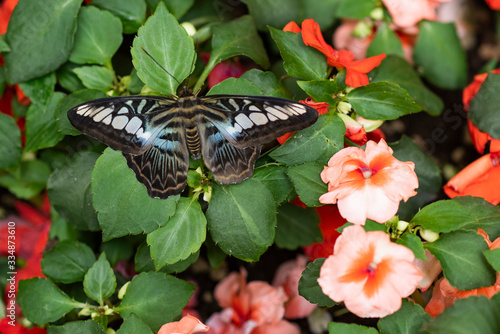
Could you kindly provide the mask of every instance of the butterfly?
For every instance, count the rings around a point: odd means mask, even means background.
[[[224,185],[242,182],[253,175],[254,164],[259,156],[262,145],[286,133],[302,129],[315,123],[318,117],[318,112],[310,106],[282,98],[257,96],[218,95],[200,97],[193,95],[170,98],[159,96],[139,95],[103,98],[90,101],[71,108],[67,115],[72,125],[83,133],[100,141],[115,150],[121,151],[125,158],[129,167],[134,171],[138,181],[144,184],[150,197],[164,199],[172,195],[181,194],[187,183],[187,175],[190,155],[194,160],[202,157],[205,164],[212,174],[215,180]]]

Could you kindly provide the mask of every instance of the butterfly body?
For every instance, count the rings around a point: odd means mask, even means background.
[[[203,97],[198,97],[190,95],[173,99],[160,96],[129,96],[104,98],[87,102],[72,108],[68,112],[68,117],[71,123],[85,134],[95,138],[112,148],[121,151],[126,158],[128,166],[135,172],[137,179],[145,185],[151,197],[163,198],[180,193],[185,188],[190,154],[195,159],[202,157],[206,166],[221,184],[239,183],[252,175],[255,161],[259,158],[261,145],[288,132],[299,130],[313,124],[319,115],[316,110],[300,103],[280,98],[255,96],[216,95]]]

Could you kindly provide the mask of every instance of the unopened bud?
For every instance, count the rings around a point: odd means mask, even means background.
[[[351,111],[352,107],[350,103],[343,101],[342,101],[338,103],[337,108],[337,109],[340,113],[347,114]]]
[[[419,232],[421,237],[425,240],[429,242],[433,242],[439,239],[439,233],[424,229],[420,229],[420,231]]]

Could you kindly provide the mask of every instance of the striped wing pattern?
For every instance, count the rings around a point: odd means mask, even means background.
[[[308,106],[281,98],[251,96],[215,95],[200,98],[193,96],[182,97],[175,100],[159,96],[139,96],[113,97],[89,101],[68,110],[68,118],[73,125],[84,133],[123,153],[129,166],[135,173],[138,180],[145,185],[149,195],[154,198],[162,198],[181,193],[185,187],[190,155],[195,159],[202,156],[205,164],[216,180],[222,184],[239,183],[252,176],[255,162],[259,156],[261,145],[288,132],[299,130],[313,124],[318,118],[318,111]]]

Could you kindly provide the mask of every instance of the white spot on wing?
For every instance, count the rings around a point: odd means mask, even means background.
[[[234,109],[237,110],[239,109],[239,107],[237,103],[236,103],[234,99],[229,99],[228,101],[231,106],[233,106]]]
[[[116,116],[113,120],[111,125],[117,130],[121,130],[127,125],[128,121],[128,117],[124,116]]]
[[[128,109],[126,107],[122,107],[117,113],[118,114],[125,114],[129,113]]]
[[[112,116],[110,115],[109,115],[101,122],[107,125],[110,125],[112,120]]]
[[[248,110],[251,111],[261,111],[261,109],[260,109],[255,105],[253,104],[249,106]]]
[[[137,117],[133,117],[126,126],[125,129],[128,132],[132,134],[136,133],[138,130],[142,125],[142,121]]]
[[[104,107],[100,107],[98,108],[90,108],[89,111],[86,112],[84,116],[92,117],[98,113],[104,110],[109,109],[112,111],[113,109],[108,108]]]
[[[252,121],[245,115],[244,114],[240,114],[235,117],[235,121],[244,129],[248,129],[252,127],[253,125]]]
[[[267,116],[270,121],[274,121],[278,120],[278,118],[272,114],[270,113],[268,113]]]
[[[293,104],[295,105],[291,106],[294,110],[300,114],[302,114],[306,113],[307,109],[303,105],[299,104]]]
[[[144,99],[142,100],[141,101],[139,105],[138,104],[137,111],[138,113],[142,113],[142,109],[143,109],[147,102],[148,101]]]
[[[106,108],[108,109],[105,109],[99,113],[93,116],[93,120],[96,122],[100,122],[113,111],[112,110],[111,108]]]
[[[76,111],[77,114],[82,115],[87,111],[88,111],[89,108],[90,110],[90,106],[86,105],[82,105],[78,107]]]
[[[288,119],[288,115],[279,110],[274,107],[266,107],[265,111],[275,116],[280,119],[284,120]]]
[[[249,117],[256,125],[263,125],[267,123],[268,121],[267,117],[264,114],[255,112],[250,114]]]

